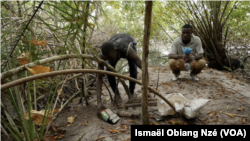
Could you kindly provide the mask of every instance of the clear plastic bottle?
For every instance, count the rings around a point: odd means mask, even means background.
[[[185,63],[184,65],[186,70],[189,71],[190,69],[190,63]]]

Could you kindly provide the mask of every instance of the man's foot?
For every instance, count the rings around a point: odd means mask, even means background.
[[[130,95],[132,95],[131,99],[132,98],[137,98],[138,96],[139,95],[135,93]]]
[[[178,80],[180,73],[178,74],[174,74],[173,78],[171,79],[174,81]]]
[[[120,95],[118,93],[115,97],[115,104],[120,105],[122,104],[122,99]]]
[[[199,79],[197,75],[197,74],[190,73],[190,77],[191,76],[193,80],[199,81]]]

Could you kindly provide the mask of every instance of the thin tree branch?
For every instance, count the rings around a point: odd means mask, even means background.
[[[169,36],[172,41],[174,41],[172,37],[171,39],[171,37],[164,29],[157,21],[157,25],[161,27],[164,32]],[[155,18],[156,18],[156,17],[155,16]]]
[[[25,66],[20,66],[20,67],[10,70],[1,74],[1,80],[14,75],[22,71],[26,70],[26,68],[24,67],[26,66],[28,67],[34,67],[34,66],[46,63],[52,62],[58,60],[62,60],[70,58],[76,58],[80,57],[84,59],[90,59],[98,62],[104,65],[110,70],[114,72],[117,72],[114,68],[103,60],[95,56],[82,54],[77,55],[71,54],[66,54],[68,55],[56,56],[52,57],[41,60],[40,60],[27,64]],[[128,87],[124,81],[122,79],[121,82],[129,98],[131,98],[131,94]]]
[[[22,13],[20,3],[21,2],[17,1],[18,7],[18,16],[21,17],[22,17]]]
[[[122,75],[118,73],[107,71],[102,70],[86,69],[85,70],[81,69],[71,69],[69,70],[54,71],[52,72],[39,74],[30,76],[16,80],[13,81],[8,83],[1,86],[1,91],[2,91],[9,88],[26,82],[34,80],[39,79],[46,77],[49,77],[59,75],[75,73],[98,73],[103,74],[110,75],[124,79],[126,79],[130,81],[136,82],[137,84],[142,85],[142,82],[130,77]],[[174,109],[175,109],[173,105],[163,96],[152,88],[147,86],[148,90],[161,98]]]
[[[101,62],[108,65],[104,60],[98,59],[98,58],[91,55],[79,54],[81,55],[67,54],[66,55],[52,56],[54,57],[47,58],[26,64],[26,65],[15,68],[2,73],[1,76],[1,80],[9,77],[26,70],[25,66],[29,67],[30,68],[31,68],[37,65],[40,65],[52,62],[54,61],[67,59],[72,58],[76,58],[80,57],[84,59],[89,59],[94,60],[98,62]],[[109,67],[110,67],[114,68],[113,67],[109,65]]]

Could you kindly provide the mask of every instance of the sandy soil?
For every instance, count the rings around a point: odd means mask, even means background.
[[[209,69],[204,70],[199,75],[200,81],[196,82],[192,80],[188,72],[181,72],[180,79],[177,81],[171,81],[172,73],[167,67],[156,67],[149,69],[150,86],[157,87],[157,81],[158,83],[158,91],[163,95],[165,95],[176,92],[183,94],[186,98],[191,99],[202,98],[209,99],[209,102],[200,110],[199,114],[195,119],[189,120],[176,116],[178,115],[164,117],[162,121],[157,121],[154,117],[158,115],[159,113],[156,107],[149,107],[150,120],[150,124],[155,125],[162,124],[160,125],[181,124],[192,124],[199,125],[203,124],[208,125],[250,125],[250,83],[246,81],[237,79],[232,77],[232,74],[225,72]],[[77,139],[82,135],[81,141],[90,141],[94,140],[105,141],[126,141],[130,140],[130,126],[136,124],[141,124],[141,118],[121,117],[120,121],[114,125],[105,122],[97,117],[97,105],[95,92],[90,97],[89,106],[83,106],[77,102],[79,97],[60,113],[57,118],[53,123],[53,127],[57,129],[64,129],[67,131],[61,135],[65,135],[59,140],[64,141],[73,141]],[[109,93],[103,85],[103,94],[102,99],[106,107],[110,108],[115,113],[122,110],[126,111],[125,109],[112,105]],[[127,102],[128,99],[123,89],[122,85],[119,85],[120,92],[123,99],[123,103]],[[135,90],[137,97],[141,97],[141,86],[137,84]],[[141,108],[139,107],[135,109],[129,108],[126,112],[134,112],[141,113]],[[67,118],[74,115],[75,119],[73,123],[67,123]],[[235,117],[231,117],[226,113],[235,114]],[[139,79],[141,78],[141,74],[139,73]],[[51,128],[51,130],[51,136],[53,133]],[[158,77],[158,71],[159,73],[159,80]]]

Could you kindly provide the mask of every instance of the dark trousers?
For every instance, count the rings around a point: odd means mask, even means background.
[[[130,77],[135,78],[133,79],[137,79],[137,66],[133,60],[129,59],[127,59],[129,66]],[[114,93],[116,92],[119,96],[119,91],[117,87],[116,86],[116,80],[114,76],[107,75],[109,83]],[[129,89],[131,94],[133,95],[134,93],[134,91],[136,83],[131,81],[129,81]],[[109,63],[114,69],[116,65],[118,61],[118,59],[116,62],[112,63],[111,64],[108,60],[107,63]],[[133,45],[133,48],[136,53],[137,53],[136,45]],[[108,68],[105,70],[110,71]],[[117,88],[117,92],[116,90]]]

